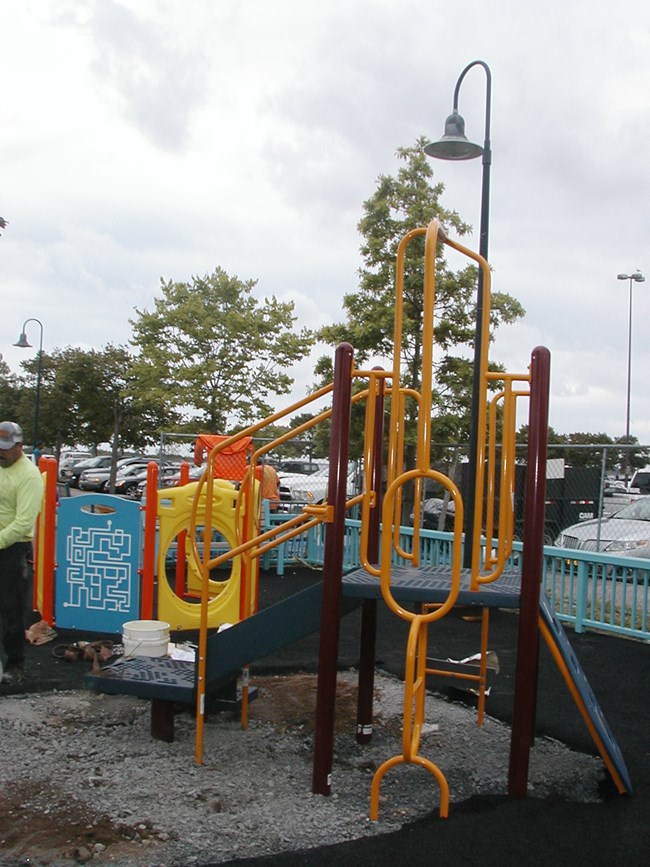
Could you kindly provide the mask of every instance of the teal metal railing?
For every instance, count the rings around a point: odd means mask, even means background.
[[[594,629],[643,640],[650,640],[649,608],[650,598],[650,560],[584,552],[545,546],[543,586],[560,621],[574,625],[576,633]],[[315,568],[323,565],[325,525],[320,525],[288,541],[265,557],[262,567],[275,569],[281,575],[286,565],[304,565]],[[420,530],[420,561],[422,565],[443,565],[451,562],[452,534],[444,531]],[[360,566],[359,556],[360,520],[348,519],[346,523],[343,570],[349,571]],[[412,551],[413,527],[401,527],[400,544],[404,551]],[[513,569],[519,568],[521,563],[522,542],[515,542],[508,566]],[[403,565],[405,561],[394,554],[394,563]],[[287,516],[273,515],[273,522],[284,520]]]
[[[548,546],[544,548],[545,566],[544,587],[560,620],[573,624],[577,632],[584,632],[588,627],[643,640],[650,639],[648,612],[650,592],[650,561],[643,559],[575,551]]]

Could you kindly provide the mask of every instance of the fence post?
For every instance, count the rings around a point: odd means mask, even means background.
[[[577,585],[575,609],[575,623],[574,627],[576,633],[583,633],[585,630],[584,621],[586,617],[587,609],[587,589],[589,568],[589,564],[583,560],[579,560],[577,568]],[[595,568],[592,563],[591,569]]]

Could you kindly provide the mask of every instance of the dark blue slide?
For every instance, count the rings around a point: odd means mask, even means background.
[[[632,794],[633,788],[626,765],[618,744],[612,733],[581,666],[575,655],[562,626],[555,614],[545,593],[543,591],[540,595],[540,630],[565,680],[570,691],[619,792]]]

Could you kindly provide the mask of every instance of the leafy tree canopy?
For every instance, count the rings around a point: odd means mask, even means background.
[[[230,276],[220,267],[204,277],[192,277],[191,282],[161,281],[161,296],[155,300],[153,311],[136,310],[138,317],[130,322],[133,327],[132,344],[140,351],[134,369],[143,388],[166,404],[182,408],[186,418],[194,416],[195,423],[205,425],[211,432],[222,433],[229,427],[249,424],[272,412],[269,396],[289,393],[293,381],[286,370],[307,354],[313,343],[313,335],[305,328],[295,331],[294,303],[278,301],[274,296],[259,302],[253,295],[254,280],[243,281]]]
[[[133,371],[133,358],[126,347],[109,345],[101,350],[85,350],[69,347],[42,356],[41,364],[40,439],[51,448],[58,450],[63,443],[83,445],[95,449],[99,443],[112,442],[116,451],[126,447],[141,448],[156,441],[161,430],[174,422],[175,414],[155,401],[155,397],[140,388]],[[22,418],[31,417],[38,363],[38,359],[34,358],[22,363],[28,388],[21,394]]]
[[[650,457],[648,450],[638,446],[638,439],[634,437],[622,437],[614,439],[604,432],[591,433],[585,432],[574,432],[562,435],[549,426],[548,431],[548,458],[563,458],[567,465],[574,467],[603,467],[603,450],[605,450],[605,470],[609,472],[636,469],[646,465]],[[528,425],[522,425],[516,435],[517,443],[523,445],[528,441]]]
[[[415,228],[426,226],[435,217],[447,232],[462,236],[470,229],[456,212],[443,208],[440,199],[445,187],[440,183],[434,184],[430,159],[422,152],[426,140],[420,137],[412,147],[398,149],[397,157],[401,164],[396,174],[379,176],[375,193],[363,204],[363,215],[357,227],[362,237],[361,254],[363,261],[357,290],[343,296],[346,321],[322,328],[317,337],[333,346],[347,339],[354,347],[357,361],[364,362],[371,356],[391,357],[393,353],[395,263],[398,244],[406,233]],[[436,353],[435,397],[444,437],[467,438],[472,363],[456,350],[472,345],[475,326],[475,296],[477,270],[472,264],[454,272],[448,264],[440,243],[436,265],[435,349]],[[423,308],[423,266],[424,238],[417,238],[409,244],[405,266],[403,356],[403,384],[418,389],[421,383]],[[510,295],[498,292],[492,294],[492,326],[513,322],[525,314],[521,305]]]
[[[2,407],[3,418],[12,419],[30,418],[32,416],[24,416],[20,415],[19,410],[20,384],[16,377],[12,375],[9,367],[5,361],[0,356],[0,404]]]

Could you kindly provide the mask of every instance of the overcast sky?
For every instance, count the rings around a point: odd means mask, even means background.
[[[492,355],[512,370],[525,370],[532,348],[541,344],[551,349],[551,425],[560,432],[603,431],[615,437],[625,432],[629,285],[616,274],[641,269],[649,281],[634,286],[631,434],[650,444],[650,259],[648,249],[650,194],[650,16],[646,0],[552,0],[534,5],[520,0],[399,0],[121,0],[6,0],[0,3],[0,50],[3,83],[0,98],[0,215],[10,222],[0,239],[1,286],[0,351],[14,372],[28,352],[12,347],[27,317],[44,323],[44,351],[68,345],[93,348],[128,341],[134,308],[151,308],[161,277],[180,281],[221,268],[244,279],[258,279],[257,293],[294,300],[300,324],[313,328],[341,319],[342,294],[356,288],[360,238],[356,229],[363,201],[373,194],[378,174],[396,171],[395,149],[413,144],[418,136],[440,138],[458,76],[467,63],[482,58],[492,69],[490,260],[496,289],[513,294],[527,310],[525,320],[500,330]],[[458,211],[477,231],[462,242],[477,250],[482,164],[433,161],[436,180],[445,184],[442,205]],[[459,96],[469,138],[483,143],[486,76],[478,67],[467,75]],[[299,395],[313,378],[309,362],[295,371]],[[40,327],[30,322],[27,337],[38,348]]]

